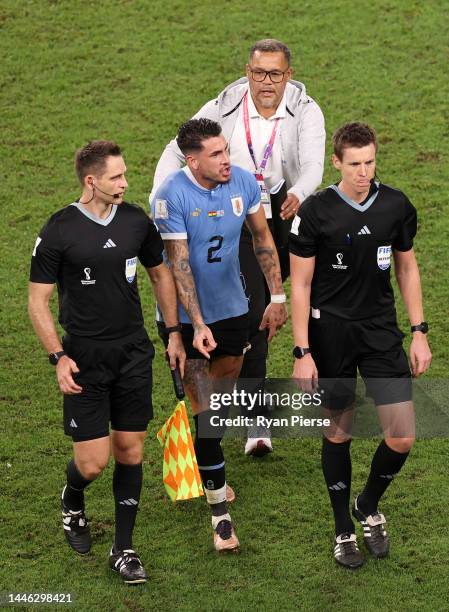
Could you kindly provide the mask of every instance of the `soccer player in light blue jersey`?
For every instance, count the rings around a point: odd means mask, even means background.
[[[198,414],[207,421],[211,415],[208,395],[204,391],[213,380],[229,380],[231,387],[239,375],[248,341],[248,302],[241,279],[238,255],[241,229],[245,221],[252,234],[255,254],[266,279],[272,298],[263,315],[259,329],[267,329],[269,341],[286,321],[287,315],[278,257],[260,200],[260,189],[253,175],[239,167],[231,166],[226,142],[219,124],[208,119],[193,119],[182,125],[176,140],[186,160],[186,167],[167,177],[152,200],[152,214],[164,241],[166,255],[174,276],[180,303],[178,310],[187,357],[184,381],[186,391],[192,406],[196,425],[195,450],[207,500],[211,508],[215,550],[237,550],[239,546],[227,507],[225,465],[221,444],[222,430],[212,437],[199,436],[198,431]],[[177,328],[164,328],[165,338]]]

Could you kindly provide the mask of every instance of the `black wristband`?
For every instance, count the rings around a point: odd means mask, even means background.
[[[166,336],[168,336],[172,333],[179,332],[181,332],[182,328],[181,322],[176,325],[171,327],[165,327],[164,332]]]
[[[66,352],[63,350],[58,352],[52,353],[49,354],[48,357],[50,364],[56,366],[58,363],[61,357],[66,355]]]
[[[306,355],[311,353],[311,351],[309,347],[301,347],[295,346],[292,352],[294,357],[297,359],[301,359],[302,358]]]
[[[428,323],[424,321],[417,325],[411,326],[411,333],[417,332],[418,331],[424,334],[427,334],[429,329]]]

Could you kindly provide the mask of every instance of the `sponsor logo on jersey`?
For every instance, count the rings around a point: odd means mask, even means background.
[[[81,284],[86,285],[92,285],[96,283],[96,280],[92,279],[91,276],[91,268],[87,267],[83,270],[85,277],[86,278],[81,280]]]
[[[378,247],[377,254],[377,263],[378,267],[382,270],[386,270],[390,267],[391,261],[391,246],[387,245],[388,246],[382,246]]]
[[[200,215],[201,211],[201,209],[197,207],[191,212],[191,216],[196,217],[198,217]]]
[[[234,214],[238,217],[242,215],[244,207],[243,204],[243,200],[241,196],[233,196],[235,197],[231,197],[231,201]]]
[[[337,264],[332,264],[333,269],[341,270],[345,270],[349,267],[343,263],[344,256],[343,253],[338,253],[336,254]]]
[[[36,252],[37,248],[42,241],[42,239],[38,236],[36,239],[36,240],[32,255],[33,257],[36,256]]]
[[[137,263],[137,257],[133,257],[133,258],[126,259],[125,273],[127,281],[130,283],[132,283],[136,275]]]
[[[224,211],[222,208],[221,210],[213,211],[209,211],[208,213],[208,217],[218,218],[219,217],[223,217],[224,215]]]
[[[111,240],[113,239],[108,239],[106,243],[103,246],[103,248],[112,248],[116,247],[116,244]]]
[[[368,227],[369,226],[365,225],[358,231],[358,235],[367,235],[371,234],[371,232]]]
[[[168,219],[169,217],[167,205],[167,201],[162,199],[156,199],[155,208],[155,218],[158,219]]]
[[[301,218],[297,216],[294,217],[291,227],[291,233],[298,235],[299,231],[300,221],[301,223]]]

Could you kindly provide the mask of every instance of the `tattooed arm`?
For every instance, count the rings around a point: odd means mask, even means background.
[[[178,296],[188,315],[192,323],[194,330],[194,335],[193,346],[207,358],[210,358],[209,352],[215,349],[216,345],[211,331],[205,324],[203,320],[200,308],[193,275],[190,265],[189,256],[189,250],[187,240],[183,239],[165,239],[164,244],[176,285]]]
[[[252,234],[255,254],[266,280],[273,301],[267,306],[259,329],[269,328],[268,342],[270,341],[276,333],[283,325],[287,319],[287,314],[285,303],[280,303],[275,300],[282,300],[285,296],[282,284],[279,260],[276,248],[266,220],[264,211],[261,206],[256,213],[247,215],[246,222]]]

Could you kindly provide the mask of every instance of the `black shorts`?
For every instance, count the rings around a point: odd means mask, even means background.
[[[239,316],[214,322],[207,325],[212,332],[214,338],[217,346],[210,354],[211,360],[221,356],[242,356],[248,344],[249,327],[248,318],[248,313]],[[192,324],[183,323],[181,332],[187,359],[206,359],[203,355],[192,346],[194,333]],[[164,332],[165,328],[165,324],[161,322],[157,322],[159,335],[163,341],[166,348],[168,344],[168,339]]]
[[[357,368],[365,383],[367,395],[373,398],[376,405],[392,404],[411,400],[412,396],[411,374],[407,357],[402,346],[403,334],[398,328],[394,312],[363,320],[346,320],[321,311],[320,318],[309,317],[309,339],[312,355],[318,370],[319,384],[324,393],[324,405],[329,408],[344,409],[354,402],[357,372]]]
[[[145,329],[131,335],[114,341],[96,341],[88,338],[65,336],[63,340],[63,346],[69,357],[75,361],[80,371],[72,377],[83,389],[82,393],[74,395],[64,395],[64,430],[75,442],[99,438],[109,435],[109,421],[113,430],[138,432],[146,431],[149,421],[153,416],[151,395],[152,387],[152,360],[154,356],[154,349]]]

